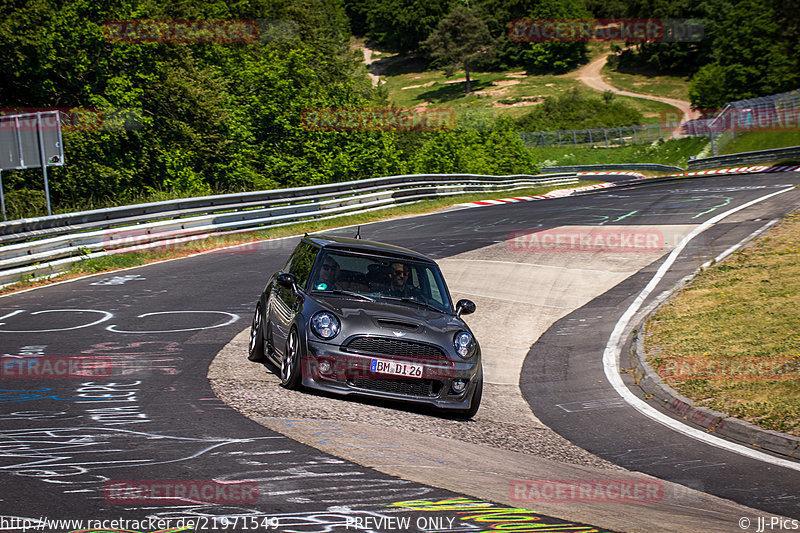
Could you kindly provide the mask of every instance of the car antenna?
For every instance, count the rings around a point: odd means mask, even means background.
[[[355,238],[360,240],[361,239],[360,230],[360,226],[357,227],[357,232]]]

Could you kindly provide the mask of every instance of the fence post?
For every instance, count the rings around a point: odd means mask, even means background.
[[[604,127],[603,129],[603,133],[604,133],[606,147],[609,148],[609,142],[608,138],[607,131]]]

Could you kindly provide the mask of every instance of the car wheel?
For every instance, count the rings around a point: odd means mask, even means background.
[[[282,386],[288,389],[297,389],[301,381],[300,347],[299,336],[296,328],[292,328],[287,339],[284,355],[281,361],[281,378]]]
[[[264,343],[264,334],[262,324],[262,311],[260,303],[256,308],[253,317],[253,321],[251,327],[249,342],[249,349],[248,360],[256,362],[261,362],[265,360]]]
[[[481,375],[471,399],[469,408],[462,410],[456,411],[456,416],[460,418],[469,419],[475,416],[479,408],[482,398],[483,378]]]

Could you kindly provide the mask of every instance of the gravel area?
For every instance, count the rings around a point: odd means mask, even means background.
[[[306,390],[290,391],[280,386],[278,377],[265,366],[247,361],[246,354],[247,331],[243,331],[216,358],[209,371],[209,378],[213,390],[220,399],[246,416],[275,430],[281,425],[268,422],[289,419],[310,419],[324,421],[349,422],[403,429],[411,432],[477,444],[572,464],[620,470],[624,470],[574,445],[544,425],[533,415],[516,386],[485,384],[482,405],[477,415],[469,421],[448,418],[431,409],[368,398],[344,398]]]

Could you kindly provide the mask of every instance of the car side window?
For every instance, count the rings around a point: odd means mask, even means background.
[[[297,284],[300,288],[305,289],[313,266],[319,250],[310,244],[304,242],[299,244],[290,261],[289,270],[296,278]]]

